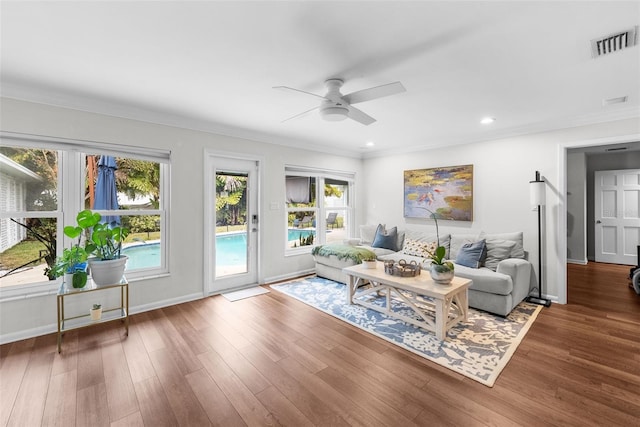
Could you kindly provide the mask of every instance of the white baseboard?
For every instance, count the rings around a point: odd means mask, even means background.
[[[588,264],[588,262],[587,260],[583,260],[567,259],[567,263],[573,264],[586,265]]]
[[[274,276],[270,277],[264,279],[264,284],[272,283],[292,279],[299,277],[304,276],[315,273],[315,268],[305,270],[301,271],[278,276]]]
[[[1,335],[0,338],[0,345],[22,340],[32,338],[57,332],[57,324],[50,324],[34,328],[15,332]],[[156,309],[174,305],[195,300],[201,299],[205,296],[201,293],[195,293],[175,298],[159,301],[153,303],[130,307],[130,314],[140,313]]]

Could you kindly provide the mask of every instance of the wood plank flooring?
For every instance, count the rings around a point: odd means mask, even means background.
[[[0,426],[269,426],[273,425],[300,426],[328,425],[373,426],[450,425],[461,426],[546,425],[569,426],[640,426],[640,298],[628,286],[629,267],[592,263],[587,266],[569,265],[569,303],[544,309],[492,389],[423,359],[275,291],[232,303],[219,296],[132,316],[129,338],[118,322],[66,333],[62,355],[56,352],[56,335],[52,334],[0,346]]]

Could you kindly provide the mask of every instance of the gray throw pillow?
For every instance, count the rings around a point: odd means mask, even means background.
[[[484,264],[484,266],[494,271],[496,271],[498,263],[501,261],[512,257],[512,252],[518,243],[514,241],[488,239],[486,240],[487,254]]]
[[[484,239],[476,242],[464,244],[460,248],[456,257],[455,263],[461,265],[472,268],[479,268],[482,264],[487,254],[487,250],[485,241]]]
[[[381,225],[379,225],[376,231],[375,237],[371,246],[375,248],[381,248],[388,249],[394,251],[398,251],[397,244],[397,227],[394,227],[387,230]]]

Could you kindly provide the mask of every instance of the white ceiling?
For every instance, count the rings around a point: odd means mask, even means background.
[[[591,57],[589,40],[637,26],[640,22],[640,1],[490,2],[425,1],[401,2],[208,1],[26,2],[1,1],[1,92],[4,96],[283,144],[333,151],[362,157],[468,142],[640,116],[640,45],[596,60]],[[284,85],[323,95],[326,78],[344,78],[343,93],[401,80],[407,92],[357,105],[378,121],[366,127],[354,121],[326,122],[316,113],[282,123],[284,119],[318,105],[315,98],[276,90],[272,86]],[[603,99],[628,96],[628,102],[603,107]],[[498,119],[491,125],[479,124],[485,115]],[[376,143],[374,148],[364,148],[368,141]]]

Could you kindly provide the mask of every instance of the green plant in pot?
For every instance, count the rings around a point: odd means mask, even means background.
[[[102,218],[100,214],[89,210],[84,210],[78,214],[78,222],[87,225],[91,228],[91,234],[84,249],[90,254],[94,256],[87,259],[93,280],[96,284],[101,285],[113,284],[120,282],[126,267],[127,256],[121,254],[122,243],[129,233],[129,230],[125,227],[104,224],[100,222]]]
[[[52,268],[50,273],[56,278],[68,274],[70,278],[65,279],[65,283],[72,284],[73,288],[83,288],[87,282],[87,271],[86,273],[88,254],[87,249],[81,246],[81,242],[83,231],[87,228],[86,224],[77,219],[79,226],[68,226],[64,227],[64,234],[71,239],[78,239],[77,243],[72,245],[70,248],[65,248],[62,255],[56,259],[56,262]]]
[[[432,278],[436,283],[445,284],[450,283],[454,276],[454,265],[452,262],[445,259],[446,248],[438,245],[434,252],[430,252],[431,266],[430,271]]]

